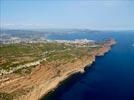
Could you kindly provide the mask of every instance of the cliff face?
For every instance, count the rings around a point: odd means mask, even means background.
[[[110,40],[102,45],[101,48],[98,49],[93,51],[92,54],[93,55],[87,55],[89,54],[82,56],[83,57],[77,59],[72,62],[65,61],[59,60],[61,61],[53,61],[37,65],[33,70],[31,74],[24,76],[19,76],[19,75],[14,77],[14,75],[12,75],[10,76],[10,80],[5,80],[5,82],[0,85],[0,88],[1,92],[5,92],[10,94],[14,96],[13,99],[18,100],[37,100],[41,98],[42,96],[46,94],[50,91],[58,86],[59,82],[63,81],[65,79],[71,75],[77,72],[84,72],[85,65],[86,66],[91,64],[95,61],[95,57],[98,56],[102,55],[110,50],[111,46],[116,43],[115,42],[114,40]]]
[[[44,83],[39,85],[38,86],[34,91],[30,93],[30,95],[25,96],[30,100],[36,100],[38,99],[49,92],[51,90],[57,87],[59,83],[60,82],[67,78],[69,76],[77,72],[84,72],[85,65],[86,66],[91,64],[95,61],[95,57],[98,56],[104,55],[104,53],[108,52],[110,50],[111,46],[112,45],[116,43],[113,41],[111,41],[110,44],[105,44],[105,46],[104,46],[97,51],[94,51],[94,55],[89,57],[87,56],[86,56],[81,59],[80,59],[73,63],[68,63],[64,65],[61,65],[64,67],[60,67],[59,71],[60,71],[59,73],[55,73],[55,77],[52,77],[47,80],[50,80],[46,82],[42,82]]]
[[[25,98],[27,99],[28,97],[28,100],[37,100],[42,97],[42,96],[46,94],[51,90],[57,87],[59,83],[60,82],[67,78],[69,76],[77,72],[84,72],[84,67],[87,65],[92,63],[95,59],[94,55],[93,57],[88,57],[90,58],[85,57],[76,61],[77,62],[71,63],[67,63],[63,65],[61,65],[59,69],[55,69],[51,67],[51,69],[48,65],[49,69],[47,71],[45,70],[44,69],[45,66],[43,65],[37,66],[41,68],[37,71],[40,71],[38,72],[33,73],[34,75],[39,76],[38,79],[36,79],[37,82],[35,83],[37,84],[34,88],[34,90],[30,92],[26,95],[23,96],[19,98],[21,100]],[[35,76],[34,79],[35,80]]]

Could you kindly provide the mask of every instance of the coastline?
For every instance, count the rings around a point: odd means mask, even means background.
[[[64,73],[63,75],[59,76],[56,77],[46,82],[46,84],[42,84],[39,86],[33,91],[28,95],[25,95],[19,98],[19,100],[22,100],[23,97],[23,100],[27,100],[28,97],[28,100],[39,100],[50,92],[56,89],[60,84],[62,82],[74,74],[78,73],[81,72],[79,73],[84,73],[85,70],[84,70],[87,65],[91,65],[95,60],[95,57],[93,57],[92,62],[90,58],[89,62],[88,60],[86,64],[83,65],[85,66],[80,66],[80,67],[75,69],[69,70],[65,72]]]
[[[91,66],[95,61],[97,56],[103,56],[110,51],[112,46],[116,44],[116,42],[115,42],[111,44],[107,47],[108,48],[104,50],[106,51],[100,52],[98,53],[100,54],[94,55],[94,56],[90,63],[84,66],[83,67],[82,69],[70,72],[71,73],[65,76],[66,77],[62,76],[65,78],[61,79],[61,81],[59,81],[54,87],[50,87],[52,88],[50,89],[44,94],[43,94],[39,100],[43,100],[41,98],[45,97],[48,93],[53,91],[57,88],[58,88],[61,83],[73,75],[78,73],[82,73],[81,74],[85,72],[85,68],[87,68],[91,67]]]
[[[12,94],[15,95],[14,100],[39,100],[46,95],[51,91],[52,91],[57,88],[60,84],[62,82],[71,76],[77,73],[84,73],[85,69],[85,68],[90,67],[90,65],[94,62],[96,57],[98,56],[102,56],[110,50],[111,50],[111,46],[115,44],[116,42],[113,40],[111,40],[107,42],[103,44],[102,44],[101,48],[95,51],[93,51],[91,56],[85,55],[87,56],[82,56],[82,58],[78,59],[74,62],[67,62],[61,65],[57,65],[59,66],[56,68],[54,68],[54,64],[57,63],[54,61],[50,63],[44,64],[46,65],[41,65],[41,64],[37,66],[36,67],[33,71],[32,74],[26,76],[20,77],[16,80],[12,80],[8,85],[6,83],[5,86],[3,89],[5,92],[5,90],[9,92],[6,93],[14,93]],[[25,90],[23,95],[23,88]],[[21,88],[22,90],[16,89],[19,88]],[[14,88],[15,86],[16,88]],[[9,91],[10,88],[10,92]]]
[[[46,93],[41,96],[41,98],[46,95],[50,92],[55,90],[55,89],[59,87],[60,83],[62,83],[62,82],[70,77],[75,74],[80,73],[81,73],[81,74],[85,72],[85,70],[83,70],[87,67],[86,66],[90,66],[93,62],[90,64],[89,64],[84,67],[82,68],[84,69],[78,69],[80,70],[71,71],[70,73],[66,73],[68,74],[62,77],[61,78],[58,82],[55,83],[54,81],[55,86],[51,87]],[[53,83],[52,82],[52,84],[53,84]],[[39,100],[40,100],[40,99],[39,98]]]
[[[61,78],[61,80],[59,82],[55,83],[55,86],[50,88],[45,94],[43,94],[39,100],[41,100],[41,98],[45,97],[49,92],[53,91],[57,88],[58,88],[61,82],[62,82],[73,75],[79,73],[84,73],[85,72],[85,68],[87,68],[92,67],[90,66],[94,63],[97,56],[103,56],[111,50],[111,47],[108,48],[108,50],[107,48],[105,52],[101,52],[97,55],[93,57],[92,61],[88,64],[84,66],[83,67],[82,69],[70,72],[71,73],[65,76],[62,76],[65,78]]]

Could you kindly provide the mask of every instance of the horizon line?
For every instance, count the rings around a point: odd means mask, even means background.
[[[84,30],[97,31],[134,31],[134,29],[98,29],[84,28],[4,28],[0,27],[0,30]]]

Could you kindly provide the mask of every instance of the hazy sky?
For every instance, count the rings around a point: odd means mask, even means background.
[[[8,28],[87,28],[91,29],[108,30],[134,30],[134,0],[83,0],[47,0],[18,0],[0,0],[0,21],[1,27]]]

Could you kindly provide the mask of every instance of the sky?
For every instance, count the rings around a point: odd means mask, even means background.
[[[36,29],[55,28],[78,28],[83,29],[104,30],[134,30],[134,0],[0,0],[0,27],[4,28],[17,29],[21,28],[23,29],[32,28]]]

